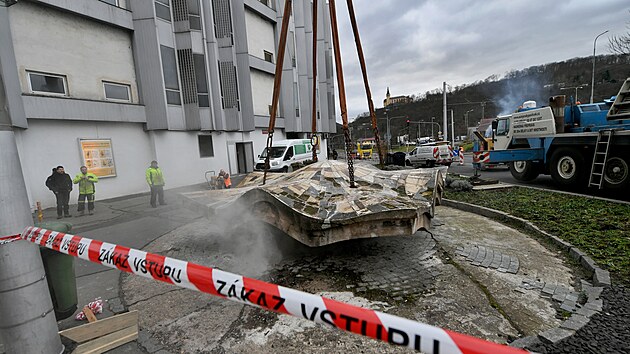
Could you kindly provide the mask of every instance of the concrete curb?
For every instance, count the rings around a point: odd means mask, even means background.
[[[587,302],[558,327],[544,331],[535,336],[530,336],[518,339],[508,345],[515,347],[526,348],[540,342],[555,343],[570,336],[587,324],[591,316],[602,311],[603,303],[599,297],[604,288],[611,285],[610,275],[608,271],[600,268],[590,257],[571,244],[542,230],[527,220],[513,216],[504,212],[463,202],[443,198],[441,205],[484,216],[503,223],[508,223],[524,230],[528,231],[548,240],[566,252],[587,271],[592,274],[592,281],[594,285],[582,280],[582,291],[587,297]]]

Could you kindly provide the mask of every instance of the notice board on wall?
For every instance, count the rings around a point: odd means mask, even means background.
[[[111,177],[116,176],[116,167],[113,154],[111,139],[79,139],[81,154],[83,164],[87,167],[89,172],[93,173],[99,177]]]

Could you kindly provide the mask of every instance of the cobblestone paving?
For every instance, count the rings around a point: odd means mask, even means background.
[[[401,237],[388,239],[368,240],[347,243],[331,246],[320,252],[320,255],[290,260],[280,266],[275,277],[289,277],[293,276],[299,278],[310,273],[331,272],[344,278],[345,288],[351,290],[357,295],[378,294],[391,300],[402,301],[410,297],[415,297],[429,290],[440,272],[436,265],[441,263],[436,257],[436,243],[428,233],[420,232],[411,237]]]
[[[565,286],[551,283],[547,283],[534,279],[524,279],[520,287],[521,289],[529,290],[536,289],[540,291],[541,296],[549,298],[559,304],[561,310],[573,313],[577,311],[580,306],[579,299],[580,301],[580,294],[572,289]],[[584,280],[582,286],[585,287]],[[525,292],[521,290],[524,294]]]
[[[504,254],[497,250],[491,248],[478,245],[474,245],[472,246],[459,246],[456,251],[456,254],[464,258],[474,266],[480,266],[486,268],[490,268],[498,270],[500,272],[505,272],[515,274],[518,272],[519,266],[519,260],[517,257]]]

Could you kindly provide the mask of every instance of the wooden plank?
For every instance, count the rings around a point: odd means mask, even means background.
[[[90,323],[98,321],[95,315],[92,311],[88,306],[85,306],[82,310],[87,319]]]
[[[101,337],[85,343],[78,345],[72,354],[95,354],[102,353],[134,340],[138,338],[138,326],[136,323],[135,325],[125,328]]]
[[[108,334],[121,329],[127,327],[137,324],[138,320],[138,310],[133,311],[117,315],[94,322],[61,331],[59,334],[75,342],[80,343]]]

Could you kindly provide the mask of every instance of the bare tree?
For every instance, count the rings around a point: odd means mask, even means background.
[[[609,37],[608,47],[611,53],[622,55],[630,55],[630,22],[628,22],[626,26],[628,32],[624,34],[617,36],[613,36]]]

